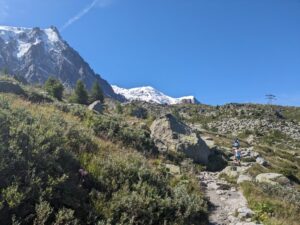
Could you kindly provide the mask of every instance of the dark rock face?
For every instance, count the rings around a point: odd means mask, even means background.
[[[156,145],[160,151],[177,151],[182,152],[188,157],[192,159],[197,163],[208,164],[209,160],[209,156],[213,153],[206,144],[200,137],[198,134],[193,131],[190,127],[183,123],[179,121],[173,116],[170,113],[155,120],[151,126],[151,135]]]
[[[96,74],[77,52],[66,43],[61,37],[57,29],[53,27],[46,29],[35,28],[31,29],[25,28],[3,27],[0,26],[0,69],[6,69],[11,74],[17,75],[25,78],[28,82],[33,83],[42,84],[47,80],[50,75],[58,79],[68,88],[73,88],[76,84],[77,80],[82,80],[88,89],[90,89],[94,82],[99,82],[106,96],[118,99],[119,97],[113,90],[106,80],[102,79],[98,74]]]
[[[18,84],[6,81],[0,81],[0,92],[7,93],[11,93],[19,95],[25,95],[25,92],[24,91]]]

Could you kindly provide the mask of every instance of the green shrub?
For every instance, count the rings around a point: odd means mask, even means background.
[[[36,219],[34,221],[34,225],[46,225],[47,220],[48,220],[51,215],[53,211],[53,210],[49,203],[45,201],[41,201],[40,203],[36,205],[35,209],[36,215]]]
[[[154,170],[149,167],[142,158],[136,155],[120,156],[115,155],[104,159],[101,157],[95,157],[85,153],[82,158],[83,163],[91,174],[100,184],[102,191],[94,191],[91,196],[98,213],[104,216],[106,221],[111,221],[112,224],[120,223],[125,224],[163,224],[166,222],[169,224],[206,224],[207,220],[206,203],[196,184],[193,184],[187,180],[177,182],[171,187],[171,181],[168,174],[165,170]]]
[[[186,176],[184,180],[172,182],[172,177],[162,168],[156,168],[149,163],[145,155],[134,151],[119,150],[103,143],[95,134],[99,137],[106,137],[104,143],[109,139],[120,143],[123,148],[127,146],[143,151],[151,152],[153,145],[149,131],[145,128],[135,128],[110,116],[100,116],[91,114],[83,107],[79,106],[58,104],[54,107],[47,105],[36,106],[40,110],[37,114],[35,108],[31,108],[33,104],[10,104],[12,100],[0,98],[0,129],[0,221],[4,224],[41,225],[58,224],[165,224],[190,224],[207,224],[207,209],[206,202],[194,181]],[[83,178],[79,171],[81,168],[88,173]],[[72,115],[78,113],[80,121]]]
[[[60,81],[52,77],[49,77],[47,81],[45,83],[44,87],[48,94],[59,100],[62,100],[63,95],[64,87]]]
[[[26,94],[26,99],[31,102],[34,103],[50,103],[54,101],[50,98],[46,96],[45,96],[42,94],[35,92],[31,92],[31,91]]]
[[[138,150],[145,152],[149,152],[156,153],[157,151],[153,141],[150,136],[150,132],[148,130],[137,128],[132,128],[118,120],[117,118],[111,118],[107,116],[100,116],[92,118],[89,122],[90,125],[97,135],[110,139],[114,141],[118,141],[122,142],[125,146],[135,148]]]
[[[19,186],[17,183],[13,183],[12,185],[2,190],[2,192],[1,194],[4,202],[5,201],[7,203],[10,208],[14,208],[18,206],[24,199],[25,198],[24,193],[19,190]]]
[[[299,192],[295,189],[284,187],[278,185],[276,186],[268,184],[261,184],[248,182],[244,182],[242,185],[242,189],[244,194],[248,201],[250,207],[256,212],[256,216],[258,220],[260,220],[266,224],[276,224],[274,225],[284,224],[295,225],[299,223],[300,207],[299,203],[300,201],[300,196]]]

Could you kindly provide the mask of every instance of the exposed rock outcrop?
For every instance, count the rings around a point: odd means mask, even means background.
[[[206,144],[194,130],[185,124],[176,119],[172,114],[168,114],[155,120],[151,126],[151,135],[154,140],[156,145],[161,152],[171,151],[178,152],[183,152],[187,156],[195,161],[195,162],[199,163],[208,164],[209,156],[213,153]]]
[[[282,174],[274,173],[263,173],[256,176],[256,182],[262,183],[266,183],[274,185],[289,185],[290,183],[289,179],[283,175]]]
[[[239,175],[239,176],[237,180],[237,184],[240,184],[247,181],[249,182],[253,181],[252,177],[250,175],[243,174]]]
[[[21,95],[25,94],[24,90],[21,88],[19,84],[7,81],[0,81],[0,92],[7,93],[11,93],[19,95]]]
[[[300,141],[300,125],[291,121],[281,120],[274,121],[260,118],[256,119],[250,119],[230,118],[226,118],[219,121],[215,121],[208,124],[209,128],[213,128],[217,129],[219,134],[226,134],[230,133],[234,135],[237,135],[246,131],[255,133],[255,132],[263,134],[268,134],[272,131],[279,132],[291,138]],[[254,143],[256,138],[250,137],[249,143]]]
[[[96,101],[94,102],[88,106],[88,109],[93,111],[97,111],[95,112],[101,113],[103,110],[103,103],[102,105],[101,101]]]
[[[227,167],[219,173],[221,174],[225,174],[227,176],[231,178],[235,178],[237,179],[241,174],[245,174],[247,170],[250,167],[245,167],[233,166],[229,166]]]

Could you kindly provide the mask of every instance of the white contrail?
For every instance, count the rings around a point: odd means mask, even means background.
[[[0,20],[3,20],[7,18],[8,14],[9,7],[7,2],[4,0],[0,0]]]
[[[76,15],[70,19],[62,26],[61,31],[65,30],[68,27],[81,18],[97,5],[97,3],[100,1],[98,0],[92,0],[94,1],[87,6],[81,11]]]

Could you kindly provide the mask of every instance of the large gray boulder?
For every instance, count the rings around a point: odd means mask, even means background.
[[[188,157],[192,159],[197,163],[208,164],[208,160],[212,152],[206,144],[194,130],[187,125],[182,122],[178,120],[171,114],[167,114],[155,120],[151,126],[151,135],[156,145],[161,152],[173,151],[174,152],[182,152]]]
[[[256,176],[256,182],[263,183],[267,183],[273,185],[289,185],[290,183],[289,179],[282,174],[274,173],[263,173]]]
[[[94,102],[88,106],[88,109],[92,111],[95,111],[101,113],[103,112],[103,103],[102,105],[101,101],[96,101]]]

